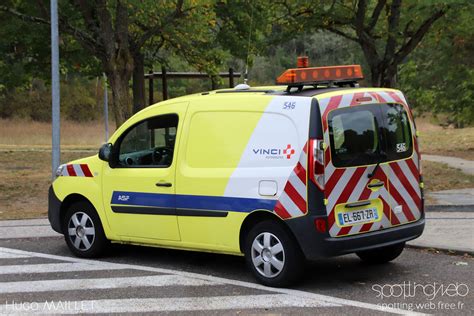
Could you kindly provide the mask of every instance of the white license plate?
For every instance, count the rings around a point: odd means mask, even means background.
[[[341,226],[352,225],[377,221],[379,216],[378,217],[377,209],[375,208],[372,208],[368,209],[360,210],[344,212],[338,214],[339,220]]]

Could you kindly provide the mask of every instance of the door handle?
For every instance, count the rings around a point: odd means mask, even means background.
[[[157,185],[155,186],[160,187],[172,187],[172,183],[166,182],[159,182],[155,184]]]
[[[384,182],[378,182],[374,183],[370,183],[366,186],[369,188],[371,188],[380,187],[384,185]]]
[[[363,206],[369,205],[372,203],[369,201],[360,201],[362,202],[358,202],[350,203],[345,205],[346,208],[351,208]]]

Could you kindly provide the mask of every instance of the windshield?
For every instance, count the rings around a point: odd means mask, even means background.
[[[389,161],[401,159],[411,156],[412,150],[412,139],[408,117],[406,112],[402,106],[398,104],[373,104],[353,107],[348,107],[335,110],[330,112],[328,116],[328,122],[331,147],[331,154],[333,163],[335,167],[345,167],[374,164],[381,161]]]

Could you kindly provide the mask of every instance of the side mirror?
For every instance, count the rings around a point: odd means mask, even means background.
[[[113,146],[111,143],[107,143],[102,145],[99,150],[99,154],[98,155],[101,160],[108,162],[110,158],[112,152]]]

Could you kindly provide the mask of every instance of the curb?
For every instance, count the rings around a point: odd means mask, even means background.
[[[474,256],[474,251],[465,251],[461,250],[451,249],[440,247],[435,247],[416,245],[407,243],[404,247],[415,249],[429,250],[433,250],[441,252],[450,255],[459,255],[463,256],[467,254],[467,255]]]
[[[425,207],[425,211],[430,212],[474,212],[474,205],[426,205]]]

